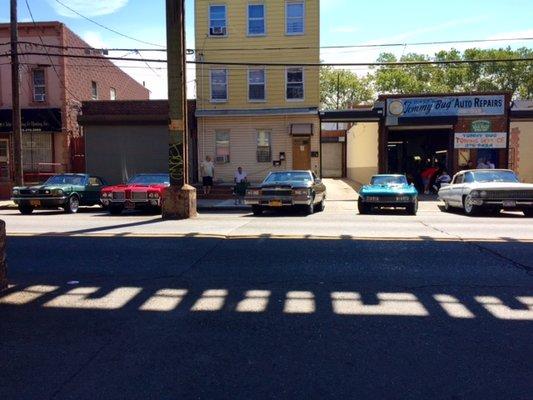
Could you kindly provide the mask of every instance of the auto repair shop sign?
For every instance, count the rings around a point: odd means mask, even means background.
[[[455,149],[505,149],[507,146],[507,133],[503,132],[470,132],[468,133],[455,133]]]
[[[480,95],[478,96],[460,96],[438,97],[405,98],[391,99],[387,100],[388,117],[395,118],[451,117],[466,116],[496,116],[505,114],[505,95]]]

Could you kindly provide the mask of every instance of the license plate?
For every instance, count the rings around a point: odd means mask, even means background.
[[[124,208],[130,210],[135,209],[135,204],[132,202],[125,202]]]
[[[40,207],[41,205],[41,201],[39,200],[30,200],[30,205],[34,207]]]
[[[277,200],[273,200],[269,202],[269,206],[274,207],[282,207],[282,201]]]
[[[504,201],[503,203],[503,207],[504,207],[508,208],[506,207],[512,208],[516,207],[516,201]]]

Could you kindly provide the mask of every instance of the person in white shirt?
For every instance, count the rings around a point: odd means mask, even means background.
[[[484,158],[480,158],[477,165],[477,169],[489,169],[489,165],[486,163]]]
[[[495,169],[495,165],[496,164],[492,163],[491,159],[487,159],[486,162],[487,168],[490,169]]]
[[[201,163],[202,180],[203,186],[204,195],[206,196],[210,194],[213,185],[215,168],[210,156],[206,156],[205,161]]]
[[[246,192],[247,184],[247,174],[243,171],[242,167],[238,167],[234,175],[234,179],[235,187],[234,192],[236,197],[235,204],[242,204]]]

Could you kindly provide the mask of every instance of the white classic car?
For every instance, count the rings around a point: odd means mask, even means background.
[[[513,171],[496,169],[464,170],[456,174],[449,185],[443,184],[438,193],[439,199],[443,201],[447,212],[452,208],[461,208],[468,215],[475,215],[484,212],[496,215],[502,210],[516,210],[521,211],[528,217],[533,217],[533,184],[520,183],[518,178]]]

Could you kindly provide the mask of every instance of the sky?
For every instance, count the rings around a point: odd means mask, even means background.
[[[321,0],[321,46],[395,43],[523,37],[533,38],[533,0],[453,0],[439,1],[417,0],[389,0],[371,1],[343,0]],[[165,45],[165,0],[160,0],[18,0],[19,21],[30,21],[26,3],[27,1],[36,21],[59,20],[94,47],[138,49],[158,47],[141,43],[113,33],[76,15],[60,4],[62,2],[71,8],[103,25],[129,36],[151,43]],[[405,53],[416,52],[431,54],[444,49],[449,50],[452,45],[408,46],[372,49],[321,50],[321,59],[326,62],[373,62],[381,51],[388,51],[400,56]],[[151,99],[167,98],[166,77],[166,65],[162,63],[150,63],[150,69],[146,64],[117,61],[119,65],[139,82],[144,82],[151,91]],[[194,49],[194,0],[186,0],[187,46]],[[480,44],[476,47],[499,47],[510,45],[514,48],[523,46],[532,48],[533,41]],[[0,0],[0,22],[9,22],[9,0]],[[194,67],[190,66],[187,77],[189,97],[194,97]],[[143,58],[165,59],[165,54],[160,52],[140,52]],[[462,50],[476,45],[453,45],[453,47]],[[352,68],[361,75],[368,71],[363,68]],[[119,52],[112,55],[125,56],[127,52]],[[267,3],[274,0],[263,0]]]

